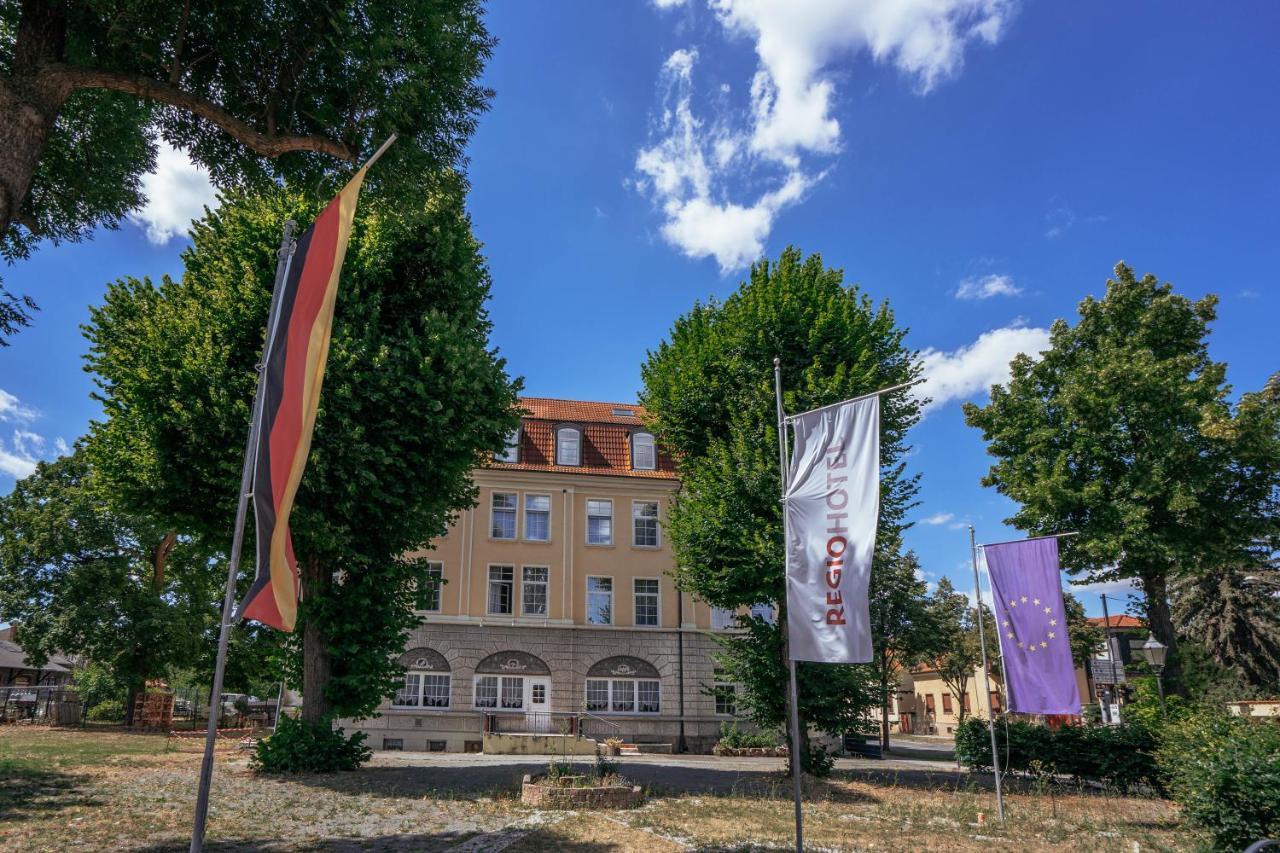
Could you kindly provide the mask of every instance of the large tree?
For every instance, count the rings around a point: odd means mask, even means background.
[[[22,645],[28,657],[38,664],[57,651],[79,655],[105,667],[133,695],[142,690],[146,680],[164,677],[172,667],[206,663],[198,669],[212,672],[212,661],[202,661],[201,648],[217,634],[218,618],[216,603],[226,567],[197,543],[146,517],[125,514],[112,507],[97,484],[82,450],[49,463],[43,463],[0,501],[0,615],[19,624]],[[229,683],[231,690],[240,685],[245,653],[252,655],[252,630],[238,628]]]
[[[976,681],[975,670],[980,668],[982,661],[982,647],[973,605],[966,593],[956,591],[950,580],[944,576],[938,583],[928,603],[928,612],[933,632],[926,650],[925,661],[936,673],[958,703],[958,720],[963,722],[967,713],[964,700],[971,680]],[[998,673],[998,651],[994,620],[988,608],[983,605],[983,614],[986,634],[989,670],[994,678]],[[975,690],[975,695],[980,695],[985,688]],[[977,703],[976,709],[984,703]]]
[[[1079,304],[1079,322],[1073,326],[1061,319],[1052,325],[1049,349],[1036,358],[1021,354],[1012,361],[1010,382],[992,387],[988,406],[965,405],[967,423],[981,429],[995,462],[983,480],[1021,505],[1008,522],[1035,535],[1074,529],[1081,535],[1063,542],[1063,566],[1090,581],[1132,579],[1143,589],[1146,620],[1157,637],[1171,648],[1168,676],[1177,685],[1177,638],[1169,612],[1169,577],[1243,559],[1252,550],[1252,516],[1262,495],[1273,491],[1278,463],[1267,455],[1275,443],[1251,418],[1240,421],[1228,398],[1224,364],[1210,359],[1206,341],[1217,300],[1212,294],[1193,302],[1150,274],[1138,279],[1130,268],[1119,263],[1102,299],[1087,298]]]
[[[889,715],[891,704],[903,674],[926,657],[936,640],[939,631],[929,606],[928,587],[915,552],[908,551],[880,561],[871,579],[870,592],[871,625],[876,656],[873,665],[880,708],[880,736],[883,749],[889,748]]]
[[[414,194],[424,176],[455,165],[491,93],[476,83],[494,42],[483,26],[478,0],[298,0],[284,4],[253,0],[14,0],[0,4],[0,253],[9,260],[25,256],[38,240],[79,240],[99,226],[111,227],[143,201],[138,178],[153,167],[158,139],[187,151],[221,188],[288,180],[298,186],[314,186],[336,171],[342,172],[393,131],[402,135],[387,164],[369,176],[369,191]],[[27,321],[31,303],[0,292],[0,340]]]
[[[773,358],[780,357],[787,411],[798,412],[916,379],[921,371],[917,357],[903,345],[905,330],[897,325],[891,309],[843,282],[843,272],[825,267],[820,257],[788,247],[776,262],[762,261],[753,266],[749,278],[726,301],[698,305],[675,321],[668,338],[650,353],[642,369],[644,388],[641,396],[660,438],[681,460],[683,487],[670,512],[668,527],[676,559],[675,578],[679,586],[717,607],[734,608],[764,603],[777,604],[778,621],[746,620],[747,632],[729,640],[722,661],[727,672],[745,685],[744,703],[756,721],[774,727],[785,720],[786,668],[781,650],[786,621],[780,475],[773,381]],[[826,732],[843,732],[865,722],[877,696],[869,667],[803,664],[799,665],[800,712],[807,724]],[[880,537],[896,542],[917,487],[916,478],[904,473],[906,431],[919,419],[920,402],[902,391],[882,399]],[[879,550],[880,559],[893,559],[895,550]]]
[[[400,673],[395,658],[415,621],[412,605],[423,567],[401,556],[443,534],[455,513],[475,501],[470,471],[498,449],[516,424],[516,389],[488,342],[488,271],[470,230],[460,181],[443,180],[425,206],[408,212],[366,203],[357,216],[338,294],[327,372],[311,451],[290,524],[303,588],[294,675],[304,690],[304,717],[315,722],[329,715],[365,717],[391,692]],[[109,287],[105,303],[91,313],[89,366],[100,389],[104,418],[92,425],[88,447],[99,472],[121,502],[224,547],[229,540],[258,359],[261,353],[281,225],[289,216],[308,224],[318,208],[307,196],[281,191],[261,196],[237,195],[197,224],[181,281],[122,280]]]

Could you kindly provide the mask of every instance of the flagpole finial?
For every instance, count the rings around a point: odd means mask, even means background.
[[[773,360],[773,364],[775,368],[779,367],[780,365],[780,358],[775,356]]]

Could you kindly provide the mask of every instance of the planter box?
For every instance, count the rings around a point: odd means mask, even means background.
[[[523,779],[521,800],[524,804],[546,809],[616,809],[631,808],[640,804],[643,798],[640,786],[613,786],[570,788],[555,787],[538,784],[545,777],[525,775]]]

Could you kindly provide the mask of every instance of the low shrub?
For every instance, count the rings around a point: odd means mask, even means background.
[[[125,717],[125,707],[123,701],[116,699],[109,699],[100,702],[89,708],[86,715],[89,721],[98,722],[113,722],[118,723],[123,721]]]
[[[1217,850],[1242,850],[1256,840],[1280,837],[1280,724],[1270,720],[1255,720],[1229,715],[1219,709],[1209,708],[1171,721],[1163,730],[1158,757],[1171,796],[1181,806],[1185,819],[1209,832]]]
[[[313,725],[299,718],[282,717],[275,732],[259,741],[250,763],[252,769],[265,773],[297,773],[347,771],[357,769],[371,758],[372,750],[363,744],[367,736],[361,731],[347,738],[341,727],[335,728],[328,718]]]
[[[1067,775],[1077,780],[1093,780],[1121,791],[1142,784],[1161,791],[1162,779],[1155,759],[1156,737],[1146,726],[1134,722],[1118,726],[1064,726],[1055,730],[1043,725],[998,718],[996,724],[997,743],[1003,769],[1030,773],[1035,768],[1038,772]],[[970,717],[957,729],[955,742],[957,759],[971,770],[987,770],[992,766],[990,734],[985,720]]]
[[[801,768],[803,772],[818,778],[824,778],[830,775],[834,768],[835,760],[835,754],[828,751],[822,746],[809,741],[805,745],[805,750],[801,756]],[[792,773],[791,757],[788,753],[786,764],[786,772],[788,776]]]
[[[719,745],[731,749],[752,748],[767,748],[776,746],[778,742],[776,736],[772,733],[767,732],[753,733],[742,730],[734,723],[721,723]]]

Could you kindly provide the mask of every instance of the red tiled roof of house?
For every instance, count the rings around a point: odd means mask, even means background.
[[[519,400],[524,411],[517,462],[509,463],[496,461],[491,465],[496,468],[673,480],[679,477],[669,453],[658,446],[656,470],[635,470],[631,461],[631,434],[644,428],[644,408],[636,404],[524,397]],[[555,427],[559,424],[572,424],[582,427],[581,466],[564,466],[555,464]]]
[[[1141,620],[1132,616],[1122,614],[1111,616],[1109,624],[1104,622],[1104,617],[1089,617],[1088,621],[1095,625],[1102,627],[1106,623],[1107,627],[1116,628],[1141,628],[1145,627],[1145,623]]]

